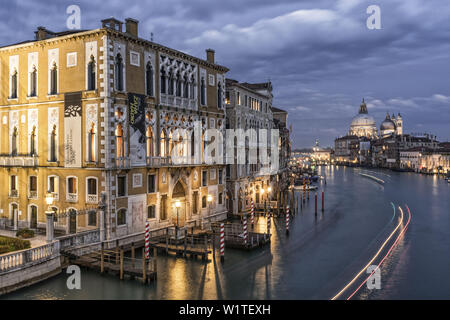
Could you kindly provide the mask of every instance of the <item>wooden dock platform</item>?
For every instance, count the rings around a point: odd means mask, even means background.
[[[203,260],[207,260],[208,256],[212,251],[208,248],[208,249],[200,247],[188,246],[185,247],[184,244],[174,245],[176,244],[169,244],[157,242],[151,242],[150,247],[156,248],[160,252],[164,252],[167,254],[174,253],[178,256],[188,257],[187,256],[196,258],[199,257]]]

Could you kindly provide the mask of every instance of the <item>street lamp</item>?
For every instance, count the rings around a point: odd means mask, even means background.
[[[208,194],[207,196],[208,208],[208,216],[209,216],[211,215],[210,210],[210,205],[213,199],[212,195]]]
[[[53,211],[51,207],[53,203],[54,199],[53,195],[50,190],[49,190],[46,195],[45,199],[46,203],[48,206],[46,213],[45,211],[46,216],[46,220],[47,224],[46,233],[47,242],[52,242],[53,240],[54,232],[53,215]]]

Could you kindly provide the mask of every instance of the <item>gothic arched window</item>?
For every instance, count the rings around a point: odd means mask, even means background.
[[[17,98],[17,70],[14,70],[13,74],[11,76],[11,94],[10,98],[13,99]]]
[[[32,156],[36,155],[36,126],[33,126],[33,127],[30,138],[30,153]]]
[[[147,157],[153,157],[154,155],[154,139],[153,130],[151,126],[148,126],[146,131],[147,149]]]
[[[166,133],[164,129],[162,131],[161,129],[160,142],[160,155],[161,157],[165,157],[166,156],[166,152],[167,148],[166,147]]]
[[[168,81],[168,93],[169,95],[173,95],[174,94],[173,81],[173,76],[172,72],[169,72]]]
[[[153,68],[150,62],[148,62],[146,68],[146,92],[148,96],[153,96]]]
[[[12,146],[11,147],[11,154],[14,156],[16,156],[18,152],[17,150],[18,148],[18,131],[17,127],[14,127],[13,130],[11,142]]]
[[[201,105],[206,105],[206,87],[205,80],[203,77],[201,80]]]
[[[50,74],[50,94],[52,95],[56,95],[57,93],[57,76],[58,78],[57,71],[57,67],[56,63],[53,63]]]
[[[185,75],[183,84],[183,96],[184,98],[188,98],[189,96],[189,83],[187,75]]]
[[[160,87],[161,87],[160,91],[165,94],[167,90],[166,89],[166,73],[163,67],[161,70],[161,74],[160,79],[161,77],[160,83]]]
[[[91,162],[95,162],[96,160],[95,143],[96,135],[95,130],[95,126],[93,122],[88,133],[88,161]]]
[[[51,133],[50,140],[50,162],[56,162],[57,160],[57,154],[56,147],[57,139],[56,141],[57,136],[56,131],[56,125],[54,125]]]
[[[95,90],[96,88],[96,79],[95,64],[95,60],[93,55],[91,55],[90,60],[90,61],[88,64],[88,73],[87,77],[88,83],[88,90]]]
[[[218,108],[222,108],[222,88],[220,82],[218,85],[217,100],[218,98]]]
[[[119,91],[123,91],[123,60],[120,54],[121,53],[117,54],[115,61],[115,71],[116,85],[116,89]]]
[[[30,96],[33,97],[37,95],[37,71],[35,66],[33,66],[33,69],[31,73],[30,74]]]
[[[118,124],[116,128],[115,137],[116,135],[116,157],[119,158],[123,158],[124,156],[124,144],[123,133],[123,129],[121,124]]]

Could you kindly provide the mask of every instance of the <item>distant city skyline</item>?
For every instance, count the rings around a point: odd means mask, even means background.
[[[361,99],[365,98],[369,112],[379,125],[387,112],[396,114],[400,112],[405,120],[404,132],[428,132],[434,134],[442,141],[450,140],[450,91],[446,80],[450,64],[449,59],[450,7],[442,0],[417,1],[391,0],[378,1],[381,11],[381,30],[368,30],[366,8],[374,2],[362,0],[307,0],[303,1],[285,0],[276,2],[261,0],[219,2],[198,0],[189,1],[173,0],[162,2],[146,0],[131,4],[116,0],[108,2],[108,6],[93,1],[39,1],[24,0],[5,3],[0,14],[2,23],[0,44],[5,45],[33,38],[36,27],[42,25],[57,32],[66,29],[66,8],[74,3],[81,8],[81,29],[100,28],[100,19],[112,16],[121,19],[133,17],[139,20],[140,36],[150,39],[152,32],[154,41],[201,57],[208,46],[216,50],[216,60],[230,69],[226,76],[244,82],[273,81],[274,105],[289,112],[289,124],[293,125],[293,148],[311,147],[318,138],[322,146],[332,146],[335,138],[345,134],[353,116],[357,113]]]

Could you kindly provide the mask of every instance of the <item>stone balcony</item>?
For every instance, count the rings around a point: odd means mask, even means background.
[[[73,203],[78,201],[78,194],[76,193],[67,193],[66,196],[66,200],[67,202],[71,202]]]
[[[185,109],[193,110],[197,110],[197,101],[196,99],[192,99],[175,96],[161,93],[161,104],[164,105],[173,107],[177,107]]]
[[[88,194],[86,199],[86,203],[93,204],[97,204],[98,202],[98,195],[94,194]]]
[[[9,154],[0,154],[0,167],[37,167],[38,165],[38,156],[34,155],[26,154],[19,154],[15,155]]]

